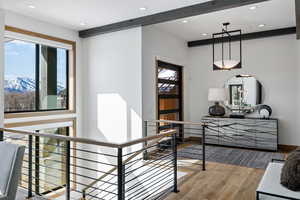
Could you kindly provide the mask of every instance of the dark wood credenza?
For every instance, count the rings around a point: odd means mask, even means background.
[[[239,147],[255,149],[267,150],[278,151],[278,119],[245,118],[241,119],[234,118],[224,117],[214,117],[206,116],[202,118],[202,122],[205,122],[207,125],[205,133],[206,137],[205,138],[206,144],[222,145],[223,146]]]

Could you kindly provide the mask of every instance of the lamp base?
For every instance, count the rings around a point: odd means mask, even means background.
[[[221,106],[220,105],[217,101],[214,106],[209,107],[209,115],[214,116],[218,116],[220,117],[225,115],[225,108]]]

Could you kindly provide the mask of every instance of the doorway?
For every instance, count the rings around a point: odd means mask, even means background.
[[[157,120],[166,120],[183,121],[183,66],[173,64],[158,60],[157,61]],[[176,125],[176,127],[172,127],[177,129],[177,134],[179,139],[183,139],[183,129],[182,125]],[[171,128],[165,123],[160,123],[158,127],[159,127],[159,131]]]

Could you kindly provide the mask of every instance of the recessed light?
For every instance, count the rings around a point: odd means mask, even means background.
[[[28,7],[32,9],[37,8],[33,5],[28,5]]]
[[[207,36],[209,34],[206,33],[202,33],[202,36]]]
[[[248,9],[253,10],[257,9],[257,6],[252,6]]]
[[[138,8],[142,11],[144,11],[148,9],[145,7],[142,7]]]
[[[267,26],[264,24],[259,24],[258,27],[262,27],[260,28]]]
[[[188,23],[188,21],[187,20],[183,20],[182,23]]]

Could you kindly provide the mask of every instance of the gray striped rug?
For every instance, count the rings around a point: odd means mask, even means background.
[[[280,160],[284,159],[284,154],[275,152],[270,152],[251,150],[225,147],[215,146],[206,146],[206,161],[227,164],[242,166],[253,168],[266,169],[268,163],[272,161],[272,159],[280,159]],[[187,147],[178,151],[178,157],[188,158],[193,159],[200,159],[202,158],[200,154],[202,153],[202,145],[193,145],[188,147]]]

